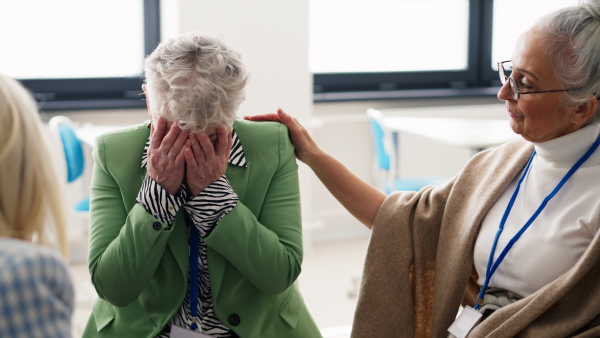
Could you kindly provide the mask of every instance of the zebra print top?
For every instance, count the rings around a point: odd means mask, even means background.
[[[170,195],[151,178],[146,175],[136,201],[144,206],[147,211],[162,222],[171,226],[179,209],[183,206],[184,210],[192,222],[198,229],[202,238],[207,237],[223,217],[234,208],[238,201],[238,197],[231,187],[225,175],[214,182],[198,195],[188,198],[186,190],[183,184],[176,196]],[[219,320],[214,312],[208,271],[207,248],[204,242],[200,241],[197,249],[199,257],[198,266],[199,296],[198,303],[198,311],[199,327],[202,333],[216,337],[238,337],[233,332]],[[189,329],[191,322],[190,302],[190,283],[188,279],[185,297],[181,307],[157,337],[169,337],[172,324]],[[246,162],[242,146],[234,130],[232,136],[233,141],[228,163],[238,166],[246,167]],[[142,168],[147,166],[147,153],[150,139],[144,148],[142,159]],[[188,227],[188,244],[190,231]]]

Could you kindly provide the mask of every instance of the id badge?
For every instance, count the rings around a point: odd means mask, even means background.
[[[448,331],[453,335],[458,338],[464,338],[481,320],[482,314],[469,306],[466,306],[449,328]]]
[[[179,327],[175,325],[171,325],[170,337],[173,338],[210,338],[210,336],[203,334],[197,330],[198,331],[194,331]]]

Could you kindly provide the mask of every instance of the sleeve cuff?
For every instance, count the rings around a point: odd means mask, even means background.
[[[237,204],[239,198],[232,188],[225,175],[223,176],[204,189],[200,194],[191,199],[184,205],[184,209],[190,217],[195,225],[199,229],[200,233],[203,238],[208,236],[224,216],[232,210]]]
[[[146,175],[136,199],[137,203],[143,205],[146,211],[163,223],[168,224],[170,226],[173,222],[180,207],[184,204],[186,196],[185,189],[180,189],[176,196],[171,195],[165,190],[154,180],[147,174]]]

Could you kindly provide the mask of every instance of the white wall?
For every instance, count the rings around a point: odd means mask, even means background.
[[[308,68],[308,0],[289,1],[267,0],[244,1],[240,0],[200,1],[196,0],[163,0],[162,32],[164,39],[195,29],[206,30],[224,38],[227,43],[242,53],[244,59],[251,72],[251,80],[247,92],[247,99],[240,108],[239,115],[250,115],[277,111],[278,107],[288,108],[300,117],[310,116],[312,107],[312,77]]]

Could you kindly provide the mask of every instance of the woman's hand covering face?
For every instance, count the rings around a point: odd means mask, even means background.
[[[185,158],[184,153],[186,149],[190,149],[191,142],[188,138],[189,132],[186,130],[182,130],[176,122],[172,124],[170,129],[167,128],[167,121],[160,115],[157,120],[156,128],[154,122],[151,126],[151,130],[150,145],[147,154],[147,174],[171,195],[176,195],[184,179],[185,167]]]
[[[216,140],[212,141],[205,132],[191,132],[181,129],[176,121],[169,127],[164,117],[159,116],[156,123],[151,126],[150,146],[148,150],[148,159],[147,172],[157,183],[171,195],[176,195],[183,182],[185,182],[192,196],[196,196],[209,185],[225,174],[232,144],[231,134],[226,127],[220,127],[216,129]]]
[[[224,175],[227,168],[232,142],[231,134],[226,127],[220,127],[216,129],[217,138],[213,144],[206,133],[202,132],[189,134],[189,139],[191,142],[191,149],[184,149],[186,167],[185,176],[189,191],[194,196],[196,196],[212,183]]]

